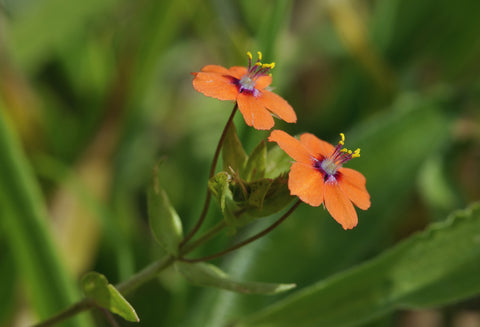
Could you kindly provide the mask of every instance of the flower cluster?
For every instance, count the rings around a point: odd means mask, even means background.
[[[309,205],[316,206],[323,204],[335,220],[345,229],[350,229],[356,226],[358,219],[353,204],[364,211],[370,207],[370,196],[365,187],[366,179],[362,174],[352,169],[344,168],[343,164],[352,159],[360,156],[360,149],[353,151],[343,148],[345,137],[341,134],[341,139],[336,146],[330,144],[309,133],[302,134],[299,140],[280,130],[273,130],[268,140],[274,142],[291,157],[295,160],[290,169],[288,184],[290,193]],[[258,51],[258,59],[253,63],[251,53],[247,52],[249,62],[248,67],[235,66],[228,69],[224,67],[215,65],[208,65],[202,68],[200,72],[193,73],[194,77],[193,85],[196,90],[207,96],[222,100],[234,100],[244,118],[246,124],[260,130],[269,130],[275,125],[271,113],[288,123],[295,123],[297,118],[293,108],[281,97],[270,91],[268,87],[272,83],[271,70],[275,67],[275,63],[265,64],[261,62],[262,54]]]

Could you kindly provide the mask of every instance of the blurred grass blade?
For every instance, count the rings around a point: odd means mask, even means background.
[[[274,326],[278,327],[296,326],[300,327],[315,326],[329,327],[355,326],[398,308],[425,308],[442,305],[470,297],[480,293],[480,246],[480,202],[467,209],[453,213],[445,222],[432,225],[428,230],[414,235],[378,257],[358,267],[337,275],[305,289],[268,308],[241,320],[237,326]]]
[[[339,36],[342,40],[349,53],[360,62],[371,76],[375,79],[379,86],[389,90],[393,90],[395,82],[395,76],[381,57],[376,52],[370,41],[366,25],[354,4],[353,1],[339,1],[331,0],[327,2],[326,7],[332,19],[334,25]]]
[[[140,321],[134,309],[113,285],[109,284],[107,278],[103,275],[96,272],[88,272],[82,279],[82,287],[87,297],[91,299],[100,306],[118,315],[129,321],[136,322]]]
[[[262,18],[260,27],[260,31],[258,36],[259,42],[263,50],[262,52],[267,60],[272,60],[275,50],[275,45],[281,28],[287,25],[290,18],[292,4],[294,2],[290,0],[280,0],[269,4],[271,5],[270,10],[266,10],[261,13]],[[253,5],[250,10],[258,12],[256,5]],[[269,13],[268,19],[264,19],[265,13]]]
[[[73,303],[79,296],[74,284],[62,266],[55,251],[47,224],[47,215],[41,195],[29,165],[23,154],[18,140],[7,124],[1,102],[0,104],[0,162],[0,169],[2,176],[0,183],[0,210],[6,238],[9,247],[13,250],[16,267],[19,274],[26,284],[29,298],[39,318],[46,318]],[[64,326],[88,326],[85,321],[78,317],[65,322]]]
[[[0,240],[2,240],[0,243],[0,259],[0,299],[13,299],[15,295],[16,287],[16,283],[17,277],[12,250],[6,247],[3,240],[5,239],[3,232],[0,225]],[[7,323],[13,314],[15,301],[2,301],[2,305],[0,307],[0,326],[7,326]]]
[[[188,280],[195,285],[212,287],[229,290],[240,293],[253,294],[275,294],[289,290],[295,287],[295,284],[281,284],[252,282],[244,282],[232,280],[228,275],[212,264],[204,263],[196,263],[194,264],[182,262],[176,262],[175,265],[176,269]]]
[[[141,29],[135,38],[139,42],[137,55],[135,59],[130,93],[128,96],[127,107],[135,105],[144,100],[142,97],[153,84],[152,80],[155,75],[159,56],[164,52],[165,48],[177,35],[181,29],[183,19],[188,20],[190,15],[196,14],[197,1],[175,0],[165,0],[163,1],[150,1],[144,4],[147,6],[143,11],[144,15],[141,20],[142,22]]]

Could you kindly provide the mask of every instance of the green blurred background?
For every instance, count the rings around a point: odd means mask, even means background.
[[[191,73],[208,64],[247,65],[246,51],[262,51],[266,62],[276,62],[272,86],[295,108],[299,122],[292,126],[276,120],[276,125],[295,135],[307,131],[334,143],[344,131],[348,148],[362,148],[362,157],[348,164],[366,175],[373,206],[366,212],[359,212],[359,226],[346,233],[323,209],[303,205],[271,235],[215,263],[236,278],[275,282],[296,282],[299,289],[370,259],[415,232],[480,198],[480,25],[478,0],[341,0],[335,1],[243,0],[233,1],[211,0],[89,0],[70,2],[59,0],[0,0],[0,113],[2,137],[0,160],[0,326],[22,326],[47,316],[79,298],[78,279],[92,269],[106,275],[110,282],[119,283],[163,254],[149,232],[146,211],[146,190],[155,162],[164,157],[159,175],[187,231],[195,222],[204,201],[209,163],[233,104],[207,98],[193,90]],[[144,326],[224,326],[231,319],[252,313],[288,295],[268,296],[241,295],[191,286],[169,269],[154,282],[148,283],[129,298]],[[368,326],[480,326],[479,297],[424,312],[397,311],[360,325]],[[269,134],[246,127],[240,115],[234,120],[248,153]],[[209,243],[194,255],[207,255],[242,237],[238,236]],[[84,314],[83,324],[109,325],[98,311],[93,320]],[[217,207],[213,205],[206,222],[211,225],[221,217]],[[136,325],[117,318],[119,326]],[[472,319],[476,325],[458,323],[463,319]]]

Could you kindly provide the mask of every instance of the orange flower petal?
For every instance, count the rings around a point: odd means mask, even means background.
[[[283,150],[291,157],[296,161],[309,165],[312,165],[312,158],[308,152],[300,142],[299,140],[291,136],[285,132],[280,130],[274,130],[271,134],[268,139],[271,142],[276,142],[280,147]]]
[[[271,129],[274,125],[274,121],[272,116],[260,102],[252,94],[246,93],[240,93],[237,98],[238,107],[244,118],[247,125],[252,126],[256,129],[262,130],[266,130]]]
[[[233,66],[228,69],[228,73],[238,79],[240,79],[245,75],[248,73],[248,69],[246,67],[238,66]]]
[[[216,65],[205,65],[201,70],[201,72],[207,72],[218,73],[228,75],[230,75],[230,73],[228,69],[222,66]]]
[[[314,135],[309,133],[305,133],[300,136],[300,141],[313,157],[318,158],[320,155],[324,157],[329,157],[333,153],[335,148],[329,143],[319,139]]]
[[[312,206],[319,206],[323,201],[324,183],[322,174],[311,166],[303,163],[293,163],[290,170],[288,184],[289,189],[292,195],[296,195],[304,202]]]
[[[258,77],[255,83],[255,88],[259,90],[262,90],[268,86],[272,83],[272,77],[269,75],[264,75],[266,76],[262,76]]]
[[[366,180],[364,176],[360,173],[352,169],[348,168],[342,168],[338,170],[340,174],[338,180],[339,186],[352,202],[359,208],[363,210],[367,210],[371,205],[370,200],[370,196],[365,186]]]
[[[232,82],[231,78],[217,73],[207,72],[198,72],[193,80],[193,87],[199,92],[203,93],[204,95],[222,100],[235,100],[238,94],[238,90],[236,86]]]
[[[293,109],[288,103],[288,102],[281,97],[274,93],[269,91],[263,90],[258,98],[263,104],[266,107],[280,118],[285,121],[291,123],[296,123],[297,119],[296,115]]]
[[[358,221],[357,215],[355,210],[351,202],[348,198],[346,194],[342,191],[336,182],[326,182],[324,186],[324,195],[325,205],[327,209],[332,216],[337,222],[341,224],[344,229],[351,229],[357,225]]]

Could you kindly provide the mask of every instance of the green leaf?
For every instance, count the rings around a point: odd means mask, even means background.
[[[247,157],[242,145],[237,135],[235,126],[232,122],[226,133],[222,149],[223,169],[225,171],[230,171],[230,167],[236,172],[240,172],[244,167]]]
[[[480,246],[480,204],[478,203],[468,209],[454,213],[446,221],[432,225],[425,231],[414,235],[378,257],[358,267],[327,279],[290,296],[270,307],[240,320],[236,326],[297,326],[301,327],[314,326],[355,326],[399,308],[427,308],[443,305],[471,297],[480,293]]]
[[[252,282],[242,282],[233,280],[225,273],[215,266],[207,263],[194,263],[176,262],[175,265],[176,269],[189,281],[193,284],[200,286],[206,286],[229,290],[240,293],[253,294],[275,294],[289,290],[295,287],[295,284],[281,284]]]
[[[275,178],[284,173],[289,171],[292,163],[292,159],[279,147],[277,145],[273,145],[268,151],[267,156],[267,160],[265,177],[270,178]]]
[[[241,177],[248,181],[251,181],[257,179],[263,178],[265,174],[265,170],[267,158],[267,153],[265,141],[262,140],[252,152],[247,161],[243,172]]]
[[[182,223],[177,213],[171,204],[166,193],[159,185],[157,176],[155,176],[153,185],[148,189],[148,211],[150,228],[157,242],[164,248],[166,252],[174,256],[178,256],[179,245],[183,238],[183,234]]]
[[[257,180],[248,184],[249,196],[247,201],[249,205],[261,209],[263,208],[263,203],[268,191],[269,191],[270,187],[274,180],[268,179],[260,179],[262,180]]]
[[[270,179],[263,179],[247,184],[250,191],[248,201],[249,208],[246,213],[254,217],[266,217],[278,212],[287,206],[294,198],[290,193],[287,185],[288,181],[287,175],[283,174],[272,180]]]
[[[88,272],[82,279],[82,285],[85,295],[92,300],[98,305],[122,317],[128,321],[136,322],[140,321],[134,309],[130,304],[111,283],[109,285],[107,278],[102,274],[95,272]]]
[[[421,190],[420,194],[432,213],[434,213],[434,218],[443,218],[449,212],[458,207],[461,202],[460,195],[456,192],[446,176],[446,169],[443,167],[444,163],[440,156],[435,156],[426,162],[420,171],[418,181],[419,189]]]

